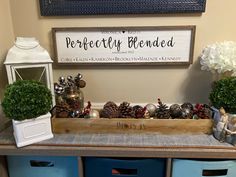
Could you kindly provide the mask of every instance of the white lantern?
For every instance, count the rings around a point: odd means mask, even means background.
[[[53,97],[53,105],[55,105],[54,92],[53,78],[52,73],[52,61],[48,53],[45,49],[41,47],[38,41],[34,38],[29,38],[17,37],[15,44],[8,52],[6,59],[4,63],[6,67],[9,85],[17,80],[36,80],[44,84],[51,90]]]

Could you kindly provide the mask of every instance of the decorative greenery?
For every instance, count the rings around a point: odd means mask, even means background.
[[[227,77],[215,82],[214,84],[211,92],[209,98],[213,106],[219,109],[219,108],[223,107],[228,113],[236,113],[236,77]]]
[[[41,115],[48,113],[51,108],[52,104],[52,96],[51,92],[46,86],[39,82],[31,80],[19,80],[7,86],[7,87],[4,94],[4,98],[2,104],[3,110],[6,116],[11,119],[18,120],[30,119],[35,118]]]

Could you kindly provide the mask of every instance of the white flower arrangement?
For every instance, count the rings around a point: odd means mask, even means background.
[[[204,48],[200,57],[200,59],[201,69],[204,70],[210,71],[214,73],[221,73],[232,72],[232,76],[236,76],[236,42],[230,41],[224,41],[226,42],[216,43],[215,43]]]

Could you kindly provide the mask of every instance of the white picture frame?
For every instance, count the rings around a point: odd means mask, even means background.
[[[57,64],[64,64],[71,65],[69,64],[90,65],[168,65],[190,65],[193,61],[193,57],[195,34],[196,26],[167,26],[163,27],[113,27],[91,28],[52,28],[53,43],[55,54],[55,60]]]

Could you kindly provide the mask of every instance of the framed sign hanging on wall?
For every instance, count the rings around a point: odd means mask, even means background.
[[[40,4],[40,10],[42,16],[48,16],[71,15],[92,15],[113,14],[143,14],[178,13],[199,13],[205,11],[206,0],[39,0]]]
[[[114,27],[92,28],[52,28],[54,50],[55,52],[56,63],[61,64],[82,64],[80,65],[89,64],[95,65],[104,64],[119,64],[142,65],[188,65],[192,63],[193,59],[193,55],[195,32],[195,26],[170,26],[166,27]]]

